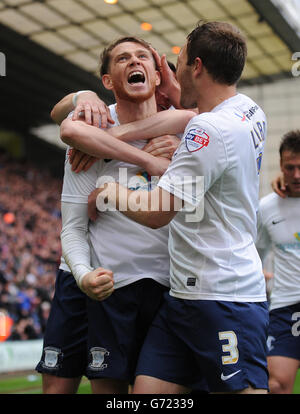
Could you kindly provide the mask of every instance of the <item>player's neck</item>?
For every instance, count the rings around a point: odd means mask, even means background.
[[[231,86],[226,86],[213,82],[212,82],[205,87],[200,89],[201,91],[200,95],[197,100],[197,104],[199,113],[208,112],[212,110],[217,106],[226,100],[236,95],[237,93],[235,85]]]
[[[142,102],[134,102],[122,100],[119,99],[117,102],[116,112],[117,112],[119,123],[123,124],[139,120],[144,119],[153,115],[157,112],[157,108],[156,104],[155,97],[154,97]]]

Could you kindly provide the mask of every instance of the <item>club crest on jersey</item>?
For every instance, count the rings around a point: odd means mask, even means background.
[[[62,353],[60,349],[52,347],[46,347],[44,350],[44,360],[43,365],[45,368],[52,369],[58,369],[60,360],[62,357]]]
[[[191,129],[187,134],[185,138],[186,147],[189,152],[194,152],[199,150],[203,148],[203,147],[207,147],[209,143],[209,135],[202,129]]]
[[[104,348],[98,347],[94,347],[90,349],[90,353],[92,361],[91,362],[89,365],[89,368],[93,370],[104,370],[106,367],[107,369],[107,364],[104,364],[104,358],[109,355],[109,352]]]
[[[271,336],[268,336],[267,341],[267,346],[269,351],[273,350],[274,348],[273,342],[275,341],[275,337]]]

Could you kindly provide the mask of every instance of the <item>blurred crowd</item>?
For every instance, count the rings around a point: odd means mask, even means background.
[[[23,340],[42,338],[49,312],[52,298],[54,293],[54,284],[61,253],[60,236],[61,225],[60,204],[60,197],[62,180],[56,178],[47,170],[41,169],[27,163],[13,160],[4,152],[0,152],[0,315],[6,313],[13,323],[8,340]]]

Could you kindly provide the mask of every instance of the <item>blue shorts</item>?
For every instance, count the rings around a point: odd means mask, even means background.
[[[171,382],[187,386],[193,390],[201,389],[205,383],[210,392],[230,392],[245,389],[250,385],[255,388],[268,389],[268,375],[266,357],[267,349],[266,345],[268,322],[268,308],[266,302],[256,303],[249,303],[203,300],[185,300],[172,297],[167,293],[163,304],[149,331],[140,355],[136,375],[147,375]]]
[[[42,357],[36,368],[37,372],[51,374],[60,377],[71,378],[85,375],[87,363],[87,332],[88,334],[86,304],[87,296],[79,289],[73,276],[70,272],[59,270],[57,274],[55,288],[55,293],[52,301],[50,314],[47,323],[44,339]]]
[[[88,344],[88,362],[87,375],[89,379],[102,378],[110,378],[117,379],[129,382],[133,382],[138,356],[148,330],[162,302],[164,293],[169,289],[150,278],[145,278],[124,287],[115,290],[112,295],[102,302],[92,300],[88,298],[87,305],[89,325]]]
[[[298,303],[293,305],[272,310],[270,313],[270,322],[268,334],[268,356],[281,356],[288,357],[300,360],[300,303]]]

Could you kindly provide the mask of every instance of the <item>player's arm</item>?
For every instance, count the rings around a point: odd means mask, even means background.
[[[110,127],[109,133],[120,140],[127,142],[142,139],[149,139],[169,134],[174,135],[180,134],[184,132],[186,126],[195,115],[194,111],[186,110],[168,110],[159,112],[152,116],[145,119],[136,121],[111,128]]]
[[[150,154],[154,156],[165,157],[171,160],[174,153],[177,149],[181,141],[181,140],[177,135],[173,135],[167,134],[169,135],[164,135],[160,137],[156,137],[149,140],[148,141],[147,143],[142,149]]]
[[[158,186],[153,191],[133,191],[120,185],[114,181],[106,184],[102,187],[95,190],[90,194],[88,211],[89,217],[93,220],[97,218],[97,212],[109,210],[118,210],[134,221],[145,226],[153,229],[157,229],[166,225],[173,219],[176,214],[183,206],[183,201]]]
[[[61,210],[62,212],[62,229],[61,234],[62,252],[63,256],[73,275],[80,289],[90,297],[95,300],[105,300],[113,291],[113,275],[111,271],[100,267],[94,270],[90,263],[90,248],[87,236],[88,227],[87,204],[62,202]]]
[[[71,170],[71,166],[68,161],[68,149],[66,155],[62,194],[61,199],[62,221],[61,240],[63,256],[71,271],[80,289],[93,299],[102,300],[110,295],[113,289],[112,273],[108,270],[101,268],[94,269],[91,264],[91,257],[90,246],[88,238],[88,227],[89,221],[87,211],[88,195],[95,187],[101,164],[94,164],[87,173],[76,174]]]
[[[114,159],[130,163],[141,167],[147,171],[150,175],[161,176],[167,168],[169,161],[165,158],[158,158],[148,153],[119,140],[106,132],[106,131],[87,124],[81,121],[72,121],[69,117],[61,123],[61,139],[67,144],[99,159]]]
[[[139,223],[152,228],[158,228],[168,224],[181,208],[187,215],[187,221],[200,222],[203,216],[203,202],[204,194],[219,177],[227,166],[227,155],[222,138],[217,130],[209,124],[204,123],[200,126],[196,120],[195,127],[193,121],[189,125],[183,141],[187,145],[181,145],[175,158],[173,158],[166,172],[160,180],[156,189],[150,192],[140,191],[131,191],[122,187],[115,183],[110,183],[94,192],[94,196],[97,200],[97,209],[101,211],[107,202],[109,208],[116,209]],[[191,149],[189,144],[196,127],[207,132],[206,136],[211,138],[206,144],[196,151],[194,145]],[[95,211],[95,203],[90,204],[93,200],[89,196],[89,213],[91,218]]]
[[[268,231],[267,227],[264,222],[263,208],[260,203],[260,208],[257,215],[258,219],[257,220],[257,237],[255,245],[259,255],[262,262],[262,267],[266,285],[266,292],[269,297],[273,287],[274,274],[268,270],[270,264],[268,259],[270,258],[269,254],[271,251],[272,243],[270,235]]]
[[[178,134],[184,131],[186,125],[195,114],[191,111],[171,110],[173,111],[164,111],[146,119],[117,127],[110,128],[108,132],[94,128],[79,121],[73,121],[67,118],[61,123],[61,137],[63,141],[69,145],[97,158],[105,158],[116,159],[138,165],[145,169],[151,175],[160,176],[165,170],[167,166],[166,162],[163,158],[155,159],[150,152],[148,154],[136,148],[127,145],[123,142],[119,142],[115,138],[122,140],[128,141],[140,139],[147,139],[168,134]],[[109,138],[112,133],[113,137]],[[165,155],[163,154],[154,154],[157,155]]]
[[[104,129],[107,127],[108,122],[115,123],[111,117],[109,109],[103,101],[98,96],[94,91],[79,91],[67,95],[54,106],[51,112],[51,117],[59,126],[65,118],[72,112],[72,120],[76,120],[80,119],[85,121],[87,123],[99,127],[100,123]],[[87,171],[97,160],[96,158],[75,149],[73,149],[70,158],[70,162],[72,165],[72,169],[76,172]]]
[[[271,250],[272,244],[271,238],[264,220],[264,207],[263,207],[261,202],[260,201],[259,211],[258,209],[257,218],[257,237],[255,243],[258,253],[263,264],[268,254]]]
[[[67,95],[54,106],[51,112],[51,117],[56,124],[60,125],[70,112],[73,112],[72,119],[75,120],[79,119],[81,113],[87,124],[93,125],[97,127],[101,124],[103,128],[107,128],[108,122],[113,124],[114,122],[111,117],[109,109],[105,103],[101,100],[95,92],[91,91],[79,91]]]

